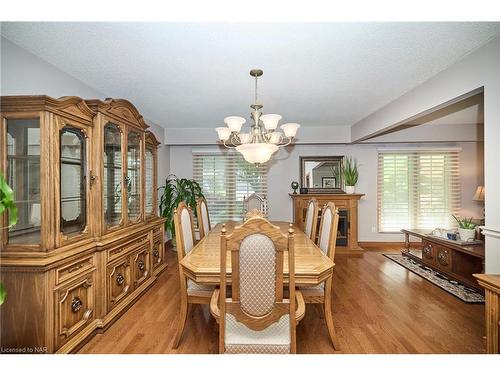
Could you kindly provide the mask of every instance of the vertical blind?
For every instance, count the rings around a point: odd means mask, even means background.
[[[267,196],[267,167],[263,165],[256,166],[245,161],[239,153],[233,152],[217,153],[197,152],[193,152],[193,177],[200,185],[207,201],[211,223],[213,224],[230,220],[242,220],[244,213],[244,208],[243,199],[253,193],[263,196]]]
[[[378,156],[378,223],[380,232],[394,232],[404,228],[430,229],[455,227],[456,223],[451,216],[460,210],[460,186],[459,153],[458,148],[449,150],[389,151],[379,151]]]

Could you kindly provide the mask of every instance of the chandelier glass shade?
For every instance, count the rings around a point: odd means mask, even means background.
[[[247,119],[237,116],[229,116],[224,119],[225,127],[219,127],[215,129],[218,134],[219,140],[226,148],[234,148],[243,155],[244,159],[249,163],[258,164],[266,163],[279,148],[289,145],[293,140],[296,135],[300,125],[296,123],[287,123],[280,126],[281,131],[277,130],[280,121],[283,116],[276,114],[262,114],[261,110],[263,106],[257,102],[257,80],[264,72],[258,69],[252,69],[249,74],[255,78],[255,102],[250,107],[252,108],[251,117],[253,124],[248,132],[243,132],[242,128]]]

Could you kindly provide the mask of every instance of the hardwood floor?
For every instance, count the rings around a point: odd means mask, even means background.
[[[337,254],[334,275],[333,313],[341,350],[334,353],[483,353],[484,319],[484,304],[466,304],[437,287],[386,258],[382,254],[396,250],[370,250],[361,255]],[[171,349],[177,326],[179,296],[178,291],[178,273],[176,253],[169,251],[168,268],[153,287],[147,292],[112,326],[105,333],[96,335],[78,353],[217,353],[218,337],[216,321],[209,314],[208,306],[194,306],[190,313],[182,341],[177,350]],[[307,305],[306,315],[297,328],[297,353],[333,353],[323,315],[317,306]]]

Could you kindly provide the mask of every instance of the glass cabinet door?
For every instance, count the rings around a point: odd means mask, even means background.
[[[81,233],[86,228],[87,222],[87,198],[86,175],[86,150],[85,137],[83,133],[80,129],[66,126],[60,131],[60,229],[63,234],[70,236]]]
[[[145,207],[146,215],[150,215],[154,213],[154,193],[155,195],[154,188],[154,155],[152,146],[146,144],[145,161]]]
[[[111,227],[120,225],[122,218],[122,181],[123,177],[122,164],[122,151],[121,132],[118,126],[109,122],[104,128],[104,162],[103,191],[104,219],[107,227]]]
[[[14,198],[18,213],[18,222],[8,230],[8,238],[7,242],[11,244],[40,244],[41,223],[40,180],[40,120],[36,118],[34,119],[9,119],[6,121],[7,125],[7,174],[6,178],[14,193]]]
[[[140,167],[141,159],[141,133],[134,131],[128,131],[127,152],[127,175],[126,179],[127,187],[127,200],[128,216],[130,221],[136,221],[140,218],[141,212],[141,165]]]

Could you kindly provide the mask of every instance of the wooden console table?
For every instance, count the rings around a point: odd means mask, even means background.
[[[308,201],[312,198],[316,198],[321,212],[321,208],[328,202],[333,202],[339,211],[340,216],[339,221],[339,227],[337,239],[337,244],[336,248],[337,252],[348,251],[362,251],[358,244],[358,201],[365,194],[294,194],[290,193],[293,202],[294,224],[303,232]],[[318,222],[318,231],[320,226]]]
[[[486,350],[488,354],[494,354],[499,353],[499,341],[500,319],[500,275],[474,274],[474,276],[478,281],[481,286],[485,288],[485,305],[486,339]]]
[[[405,248],[402,252],[402,254],[410,257],[434,269],[475,289],[481,289],[473,274],[483,272],[484,268],[484,244],[470,245],[461,245],[457,242],[450,241],[429,235],[429,230],[422,230],[414,229],[410,230],[405,229],[401,230],[405,235]],[[419,237],[422,241],[422,248],[420,249],[411,247],[409,238],[410,236]]]

